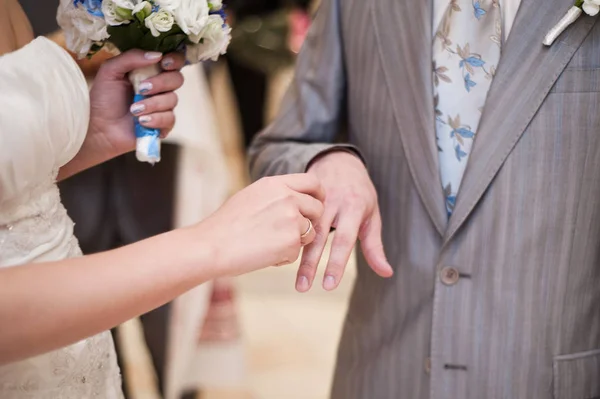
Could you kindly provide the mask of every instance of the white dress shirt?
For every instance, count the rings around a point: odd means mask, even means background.
[[[504,41],[507,38],[512,28],[518,10],[521,2],[521,0],[500,0],[500,5],[502,10],[503,20],[503,31]],[[434,4],[433,34],[435,36],[444,14],[446,12],[449,2],[448,0],[433,0]]]

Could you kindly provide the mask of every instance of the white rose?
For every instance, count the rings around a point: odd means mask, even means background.
[[[143,1],[141,0],[112,0],[118,7],[129,10],[133,10],[136,6],[137,5]]]
[[[197,44],[200,39],[200,34],[208,21],[208,12],[209,14],[208,3],[204,0],[181,0],[181,3],[175,11],[175,20],[184,33],[189,36],[190,40]]]
[[[186,51],[187,60],[192,63],[210,60],[216,61],[220,55],[225,54],[231,38],[230,34],[231,30],[230,26],[224,25],[223,19],[218,15],[210,15],[207,24],[200,34],[201,42],[194,45],[188,45]]]
[[[151,32],[154,37],[158,37],[162,33],[167,32],[171,30],[175,22],[174,17],[170,12],[164,9],[162,9],[157,12],[154,12],[148,16],[145,20],[145,25]]]
[[[213,11],[218,11],[222,9],[222,0],[209,0],[208,2],[210,10]]]
[[[106,22],[111,26],[116,26],[124,24],[129,24],[132,19],[132,13],[131,9],[121,7],[113,0],[104,0],[102,4],[102,11],[104,15]]]
[[[598,14],[600,10],[600,0],[584,0],[582,7],[585,13],[591,16],[594,16]]]
[[[209,8],[208,3],[204,0],[181,0],[179,7],[174,11],[176,22],[186,35],[188,35],[193,42],[198,43],[200,38],[199,35],[206,25],[208,21],[209,13]]]
[[[83,7],[75,7],[72,0],[61,0],[57,16],[57,20],[59,25],[64,32],[67,46],[69,50],[73,52],[81,59],[86,56],[94,42],[101,42],[107,39],[109,36],[107,32],[107,24],[103,18],[92,15]]]
[[[147,15],[151,14],[152,12],[152,5],[150,2],[146,1],[142,1],[134,7],[132,11],[133,16],[134,15],[142,11]]]

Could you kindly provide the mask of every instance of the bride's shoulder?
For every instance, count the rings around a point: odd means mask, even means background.
[[[89,94],[87,84],[80,69],[70,55],[59,46],[45,38],[37,38],[19,50],[0,56],[0,148],[0,202],[10,196],[29,189],[26,185],[37,184],[49,178],[78,152],[86,134],[89,121]]]

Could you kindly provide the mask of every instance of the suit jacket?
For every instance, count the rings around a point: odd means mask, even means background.
[[[533,0],[522,3],[493,81],[454,211],[449,221],[445,214],[435,139],[432,75],[432,1],[397,0],[324,0],[299,59],[297,72],[277,120],[256,141],[250,155],[254,177],[303,171],[316,154],[331,149],[341,126],[346,125],[347,141],[361,151],[378,192],[382,215],[384,246],[396,273],[392,279],[381,279],[369,270],[360,252],[357,278],[343,330],[332,393],[334,399],[577,399],[600,397],[600,77],[600,26],[593,17],[583,16],[549,48],[542,46],[543,37],[572,5],[572,0]]]

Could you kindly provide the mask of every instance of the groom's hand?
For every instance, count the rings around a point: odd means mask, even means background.
[[[381,277],[391,277],[393,271],[385,256],[381,236],[381,220],[376,191],[361,160],[355,155],[341,151],[326,154],[316,160],[308,169],[308,173],[317,176],[325,192],[324,212],[319,222],[315,225],[316,237],[312,244],[305,247],[297,277],[296,289],[301,292],[308,291],[312,285],[319,261],[322,255],[331,227],[336,229],[322,287],[328,290],[333,290],[338,286],[357,240],[360,240],[362,250],[369,265]]]

